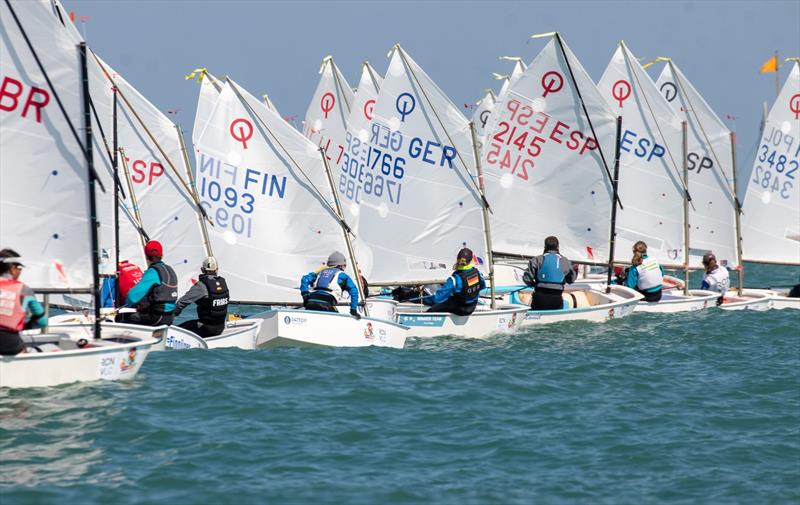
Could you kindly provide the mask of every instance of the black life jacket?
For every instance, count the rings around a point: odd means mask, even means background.
[[[468,270],[457,270],[452,274],[461,278],[461,290],[453,295],[458,304],[463,306],[477,303],[479,297],[480,287],[480,272],[475,268]]]
[[[208,296],[196,301],[198,318],[201,323],[205,325],[214,326],[224,325],[227,319],[228,306],[229,302],[229,291],[225,279],[220,276],[211,277],[205,274],[199,276],[199,282],[202,282],[206,287],[208,292]]]
[[[175,271],[168,265],[162,262],[156,262],[149,267],[156,270],[159,276],[160,283],[152,288],[150,290],[146,298],[146,302],[141,310],[144,312],[155,314],[171,314],[174,310],[174,306],[178,299],[177,285],[178,281]],[[167,311],[166,309],[166,304],[173,304],[172,310]]]

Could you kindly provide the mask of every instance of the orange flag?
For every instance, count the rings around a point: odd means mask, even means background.
[[[773,73],[778,71],[778,60],[777,55],[774,55],[762,65],[758,73]]]

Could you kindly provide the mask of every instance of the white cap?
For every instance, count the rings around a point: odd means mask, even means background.
[[[202,267],[203,271],[216,272],[218,269],[218,264],[216,258],[211,255],[203,260]]]

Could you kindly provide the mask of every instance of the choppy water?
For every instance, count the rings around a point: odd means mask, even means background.
[[[235,350],[152,353],[135,382],[74,385],[38,390],[0,391],[0,503],[370,503],[800,503],[800,311],[727,312],[711,311],[671,316],[639,315],[601,325],[567,324],[484,341],[435,340],[410,342],[405,350],[367,349],[290,349],[248,352]],[[761,270],[757,280],[776,283],[771,277],[773,270]]]

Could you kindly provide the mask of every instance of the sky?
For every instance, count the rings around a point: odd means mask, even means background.
[[[642,60],[670,56],[728,126],[737,132],[740,175],[747,178],[756,146],[763,102],[775,99],[775,74],[758,74],[759,67],[777,50],[781,58],[800,55],[800,1],[571,1],[509,2],[427,1],[319,1],[170,0],[62,0],[66,9],[75,11],[90,46],[162,111],[178,111],[169,116],[188,132],[192,127],[199,85],[183,77],[197,67],[206,67],[217,76],[229,75],[256,96],[267,93],[282,114],[302,120],[317,84],[320,62],[330,54],[352,86],[357,85],[362,61],[369,60],[381,74],[388,65],[387,52],[398,41],[457,105],[476,102],[489,87],[499,90],[501,82],[492,79],[492,73],[510,73],[511,63],[499,60],[499,56],[519,56],[529,63],[544,46],[547,39],[529,40],[531,34],[558,31],[596,82],[600,78],[620,39]],[[787,62],[780,74],[782,82],[790,67]],[[654,81],[662,66],[651,67]]]

